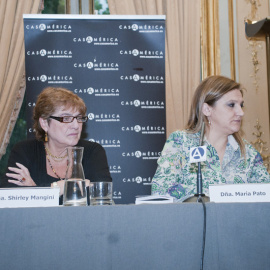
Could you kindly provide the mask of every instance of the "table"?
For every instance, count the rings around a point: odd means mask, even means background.
[[[1,226],[0,249],[0,269],[31,269],[35,270],[50,269],[87,269],[104,270],[108,269],[123,270],[181,269],[188,270],[200,269],[200,264],[203,228],[203,206],[199,203],[185,203],[181,204],[147,205],[129,205],[70,207],[26,208],[0,209]],[[270,269],[270,203],[206,203],[207,217],[206,244],[205,248],[204,269],[219,270],[239,270]]]

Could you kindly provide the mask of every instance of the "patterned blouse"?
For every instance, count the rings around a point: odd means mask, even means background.
[[[190,148],[198,146],[200,139],[200,132],[193,134],[182,131],[176,131],[170,135],[158,160],[158,167],[152,181],[152,194],[168,195],[172,196],[181,201],[197,193],[197,173],[198,163],[189,163]],[[218,155],[214,147],[208,143],[205,138],[202,144],[207,146],[207,156],[206,161],[201,162],[202,182],[203,182],[202,193],[209,196],[209,184],[259,183],[266,183],[270,182],[270,177],[259,153],[250,144],[245,141],[246,156],[246,160],[241,155],[240,147],[232,135],[230,134],[221,167]]]

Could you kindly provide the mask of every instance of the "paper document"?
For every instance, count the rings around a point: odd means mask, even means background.
[[[166,195],[151,195],[147,196],[137,196],[135,202],[135,204],[163,204],[172,203],[174,202],[174,198],[170,196]]]

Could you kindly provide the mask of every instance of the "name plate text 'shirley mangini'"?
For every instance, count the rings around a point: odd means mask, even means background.
[[[250,184],[235,184],[209,185],[209,194],[211,202],[218,202],[222,203],[231,202],[270,202],[270,183],[254,183]]]
[[[59,194],[60,188],[34,187],[32,188],[0,188],[0,208],[8,208],[27,207],[42,207],[59,206]]]

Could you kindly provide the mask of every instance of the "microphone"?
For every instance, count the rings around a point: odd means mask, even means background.
[[[204,134],[205,127],[205,123],[203,121],[201,130],[200,141],[199,146],[202,146]]]

